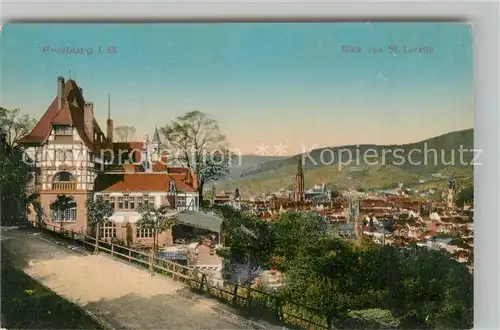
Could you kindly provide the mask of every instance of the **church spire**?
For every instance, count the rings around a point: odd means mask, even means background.
[[[302,159],[302,155],[301,155],[298,160],[297,175],[303,175],[303,168]]]
[[[158,126],[155,126],[155,130],[152,141],[151,142],[158,145],[161,145],[161,141],[157,127]]]
[[[108,110],[107,129],[107,136],[109,143],[113,144],[113,132],[114,128],[113,121],[111,118],[111,112],[110,97],[110,93],[108,93]]]
[[[305,198],[304,186],[305,186],[304,180],[303,165],[302,163],[303,159],[302,155],[299,156],[297,172],[295,177],[294,188],[294,202],[299,203],[300,203],[304,202]]]

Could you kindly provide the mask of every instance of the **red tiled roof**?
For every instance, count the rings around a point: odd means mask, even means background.
[[[68,125],[72,125],[73,121],[71,117],[71,113],[70,112],[68,103],[65,103],[62,108],[58,112],[51,122],[53,124]]]
[[[165,172],[167,171],[167,167],[165,163],[159,162],[153,162],[152,167],[153,172]]]
[[[65,84],[64,88],[65,94],[65,98],[61,109],[58,108],[58,98],[56,96],[46,111],[29,134],[21,139],[19,143],[40,143],[44,141],[50,133],[53,124],[59,124],[72,125],[76,128],[79,135],[87,147],[94,152],[103,148],[106,144],[94,140],[94,136],[88,136],[84,128],[84,107],[85,101],[79,87],[74,80],[68,80]],[[103,133],[94,117],[94,132],[101,134]]]
[[[143,173],[107,174],[99,175],[96,181],[95,186],[96,191],[164,191],[168,191],[169,187],[170,181],[174,179],[177,191],[186,192],[193,192],[196,190],[193,185],[186,182],[186,177],[185,175],[153,173]]]
[[[187,168],[173,167],[169,167],[168,169],[169,173],[185,173],[189,170]]]

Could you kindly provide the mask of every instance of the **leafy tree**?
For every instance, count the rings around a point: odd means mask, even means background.
[[[206,114],[199,111],[191,111],[173,121],[159,130],[164,135],[169,146],[175,149],[176,158],[197,174],[197,183],[198,187],[199,201],[203,201],[203,192],[205,184],[209,181],[213,180],[217,180],[225,176],[229,173],[229,167],[234,157],[228,150],[226,137],[221,133],[217,122]]]
[[[236,209],[228,205],[216,205],[210,209],[223,219],[222,228],[221,228],[223,244],[226,248],[218,251],[218,255],[235,262],[241,262],[246,259],[248,263],[252,265],[268,266],[272,255],[275,244],[275,236],[272,226],[268,223],[254,216]],[[249,256],[251,260],[248,260]]]
[[[24,201],[26,188],[29,177],[28,167],[23,160],[24,151],[18,146],[10,147],[2,136],[0,139],[0,216],[3,223],[8,222],[13,223],[18,220],[19,215],[18,211]]]
[[[472,202],[474,199],[474,188],[473,186],[469,186],[464,188],[459,191],[456,197],[456,205],[459,206],[463,206],[464,204],[468,202]]]
[[[253,218],[229,206],[219,206],[214,209],[224,220],[225,245],[230,252],[228,257],[251,250],[254,254],[262,253],[260,257],[255,259],[255,263],[265,267],[272,264],[285,274],[284,300],[304,306],[314,314],[325,317],[331,326],[348,327],[353,321],[358,327],[379,328],[394,328],[398,324],[405,328],[472,328],[472,277],[467,268],[452,258],[447,252],[430,250],[416,246],[401,248],[385,245],[379,245],[367,240],[346,241],[329,236],[323,219],[313,214],[293,212],[286,212],[271,222]],[[254,240],[247,240],[236,228],[242,227],[251,228]],[[259,246],[255,237],[266,243]],[[271,261],[265,262],[269,254]],[[268,225],[261,227],[261,222]]]
[[[392,315],[391,311],[387,310],[379,309],[368,309],[366,310],[361,310],[351,311],[348,315],[350,319],[346,323],[346,328],[357,329],[363,328],[374,329],[396,329],[399,325],[399,320]]]
[[[168,211],[168,207],[164,205],[157,207],[152,203],[144,203],[140,212],[141,216],[137,223],[137,228],[149,230],[153,233],[153,253],[156,253],[158,246],[158,237],[160,233],[164,232],[170,228],[178,222]]]
[[[87,217],[88,222],[94,227],[96,244],[95,247],[95,253],[98,253],[98,243],[100,231],[100,226],[107,221],[113,215],[114,211],[113,206],[110,201],[104,200],[102,196],[97,196],[95,200],[90,199],[86,201]]]
[[[398,250],[398,260],[393,262],[394,268],[398,270],[398,279],[389,287],[390,307],[393,311],[402,321],[402,326],[411,328],[425,326],[434,328],[439,327],[464,329],[472,327],[473,285],[473,279],[466,266],[459,263],[450,256],[448,252],[441,250],[431,250],[416,246]]]
[[[26,134],[31,128],[33,124],[33,120],[26,116],[21,116],[19,110],[10,110],[0,107],[0,217],[5,225],[6,222],[13,224],[19,219],[21,206],[24,206],[26,187],[30,178],[28,165],[25,158],[24,149],[18,144],[19,138]]]
[[[115,142],[130,142],[134,136],[136,132],[136,128],[134,126],[122,125],[123,126],[118,126],[114,128],[113,133],[113,138]]]
[[[51,210],[59,213],[59,216],[60,230],[62,233],[64,220],[64,215],[66,211],[71,209],[75,204],[74,200],[72,198],[62,194],[63,195],[58,195],[55,201],[51,203],[50,208]]]
[[[272,223],[272,225],[276,239],[274,255],[283,261],[283,264],[277,266],[279,271],[286,271],[288,261],[292,261],[295,257],[301,253],[307,253],[316,247],[322,239],[326,237],[327,229],[325,220],[320,216],[313,214],[303,214],[296,212],[286,212],[276,221]]]

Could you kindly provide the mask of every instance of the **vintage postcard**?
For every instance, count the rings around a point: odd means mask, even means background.
[[[174,329],[218,329],[286,326],[305,329],[357,328],[362,329],[469,328],[473,326],[474,213],[473,170],[480,153],[473,147],[473,121],[474,115],[472,31],[470,24],[450,22],[426,23],[244,23],[68,24],[8,24],[1,30],[2,70],[0,204],[2,228],[2,302],[2,328],[97,328],[104,327]]]

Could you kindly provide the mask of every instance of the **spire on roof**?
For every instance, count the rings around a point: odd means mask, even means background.
[[[160,145],[161,143],[161,141],[157,127],[158,126],[155,126],[155,130],[152,141],[150,142]]]
[[[301,154],[298,160],[298,164],[297,173],[295,174],[299,175],[303,175],[303,165],[302,161],[303,161],[302,155]]]
[[[108,119],[111,119],[111,115],[110,102],[110,93],[108,93]]]

